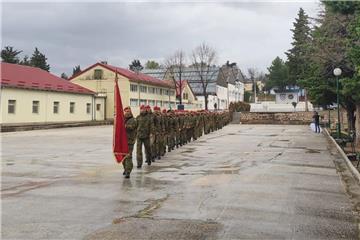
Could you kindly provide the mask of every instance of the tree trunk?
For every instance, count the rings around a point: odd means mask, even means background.
[[[354,109],[347,109],[347,116],[348,126],[348,130],[347,132],[349,133],[356,128],[353,127],[355,127],[354,124],[355,124],[354,119]]]
[[[356,146],[359,147],[360,147],[360,103],[359,103],[357,104],[356,105],[356,118],[355,122],[356,138]]]
[[[308,90],[304,89],[304,93],[305,103],[305,111],[308,112],[309,111],[308,104],[307,91]]]
[[[205,110],[208,110],[208,96],[206,93],[204,96],[205,106]]]

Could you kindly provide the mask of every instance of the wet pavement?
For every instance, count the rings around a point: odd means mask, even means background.
[[[134,169],[130,180],[123,179],[121,166],[116,164],[111,152],[112,126],[87,127],[8,133],[2,133],[2,239],[245,239],[357,239],[359,235],[356,215],[357,209],[353,200],[359,196],[349,194],[349,190],[359,186],[348,186],[349,181],[341,181],[339,174],[346,170],[339,168],[340,156],[332,150],[325,136],[313,133],[305,126],[266,125],[230,125],[221,130],[202,137],[196,141],[171,152],[151,166],[145,166],[140,170]]]

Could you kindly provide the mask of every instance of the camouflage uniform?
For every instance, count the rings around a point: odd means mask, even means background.
[[[167,138],[167,120],[166,111],[165,109],[161,115],[161,134],[162,132],[161,139],[161,144],[162,142],[160,149],[161,147],[161,156],[164,156],[166,152]]]
[[[139,116],[138,115],[136,119],[137,121],[137,165],[140,169],[143,163],[143,156],[142,145],[144,145],[145,149],[146,157],[146,161],[150,166],[151,164],[151,157],[150,134],[152,130],[152,124],[150,120],[151,120],[147,115],[145,112],[141,112]]]
[[[127,138],[129,153],[125,158],[122,163],[123,163],[124,171],[124,175],[130,175],[131,172],[133,168],[132,155],[134,145],[136,140],[137,130],[137,123],[136,119],[132,117],[131,111],[130,114],[126,113],[125,114],[125,126],[126,130]]]
[[[154,142],[153,146],[154,146],[153,150],[153,154],[154,158],[160,159],[161,158],[161,154],[162,136],[162,117],[160,113],[158,108],[153,108],[157,110],[155,111],[153,119],[155,132],[154,136],[155,136]]]
[[[171,152],[171,150],[174,150],[175,140],[174,142],[175,134],[175,120],[173,115],[170,111],[167,120],[167,125],[168,141],[167,139],[168,145],[168,152]]]

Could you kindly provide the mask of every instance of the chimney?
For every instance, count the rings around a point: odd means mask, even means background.
[[[102,64],[106,64],[107,66],[107,61],[101,61]]]

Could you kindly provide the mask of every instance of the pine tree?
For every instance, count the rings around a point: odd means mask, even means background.
[[[26,56],[23,58],[24,59],[20,61],[20,64],[23,65],[30,66],[31,65],[28,55],[24,55]]]
[[[73,68],[73,72],[72,76],[73,76],[81,72],[81,68],[80,65],[78,65]]]
[[[148,69],[157,69],[161,66],[160,65],[158,62],[152,60],[148,60],[145,65],[145,68]]]
[[[308,51],[311,40],[310,34],[311,30],[309,26],[309,22],[308,17],[305,12],[301,7],[298,14],[298,18],[295,19],[294,25],[294,29],[290,30],[293,32],[293,38],[292,47],[286,54],[288,59],[287,63],[289,71],[289,85],[296,85],[300,80],[305,78],[305,73],[308,68],[309,51]]]
[[[274,87],[278,88],[280,91],[285,90],[287,85],[288,85],[288,67],[280,57],[276,57],[273,61],[271,66],[268,69],[269,73],[268,76],[268,80],[266,83],[266,89],[270,89]]]
[[[30,62],[31,66],[40,68],[46,71],[49,71],[50,69],[49,63],[48,65],[47,63],[47,59],[44,54],[39,51],[38,48],[35,48],[35,50],[30,60]]]
[[[68,80],[68,77],[66,73],[62,73],[61,76],[61,78]]]
[[[136,72],[141,72],[139,71],[143,70],[143,66],[141,64],[140,60],[135,59],[135,61],[134,59],[130,65],[129,64],[129,69]]]
[[[5,46],[3,50],[2,48],[1,55],[1,57],[3,62],[12,63],[16,64],[19,63],[19,59],[18,56],[22,51],[17,50],[10,46]]]

